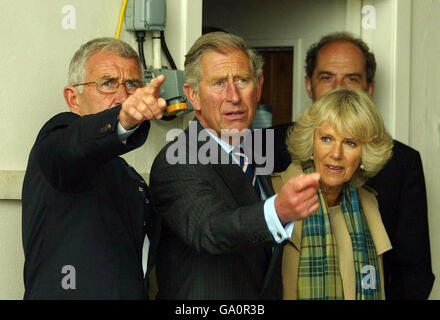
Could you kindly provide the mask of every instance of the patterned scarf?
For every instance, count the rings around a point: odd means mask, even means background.
[[[300,258],[298,276],[298,299],[311,300],[340,300],[344,299],[342,280],[339,268],[337,245],[332,231],[327,208],[321,189],[318,194],[321,206],[318,212],[303,221]],[[381,288],[377,256],[374,243],[364,216],[357,189],[345,183],[341,196],[341,206],[352,243],[356,283],[356,300],[381,300]],[[310,173],[314,172],[313,162],[309,161],[302,164],[304,173]]]

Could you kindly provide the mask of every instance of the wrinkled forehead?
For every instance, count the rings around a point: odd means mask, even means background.
[[[202,73],[203,77],[209,77],[215,75],[221,75],[225,76],[233,74],[241,74],[252,75],[252,70],[250,60],[246,53],[239,49],[231,48],[221,50],[213,50],[211,49],[204,53],[202,57],[201,64]]]
[[[317,57],[316,66],[314,72],[330,71],[336,73],[359,73],[366,76],[366,60],[361,50],[353,43],[346,41],[338,41],[329,43],[322,47],[318,53]]]
[[[129,79],[141,79],[141,71],[139,67],[138,61],[134,58],[128,57],[124,57],[117,54],[101,50],[93,53],[87,61],[86,66],[86,78],[97,78],[110,77],[119,78],[123,77]]]

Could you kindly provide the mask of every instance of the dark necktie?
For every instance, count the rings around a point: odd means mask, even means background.
[[[233,152],[239,159],[239,163],[240,167],[246,175],[257,193],[260,198],[261,194],[260,190],[259,185],[256,178],[255,171],[255,167],[253,164],[249,163],[248,159],[243,150],[244,149],[240,147],[233,150]]]

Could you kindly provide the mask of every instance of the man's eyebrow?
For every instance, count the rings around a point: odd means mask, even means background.
[[[119,82],[119,77],[111,75],[104,75],[99,78],[99,79],[104,80],[118,80]],[[138,81],[142,82],[142,79],[139,78],[135,76],[133,77],[129,77],[131,78],[126,79],[126,81]]]
[[[324,75],[329,75],[333,76],[337,74],[336,73],[329,71],[321,71],[319,72],[318,72],[317,76]],[[361,78],[362,78],[362,74],[360,73],[346,73],[348,74],[344,74],[344,76],[355,76]]]
[[[317,73],[319,74],[317,75],[323,75],[324,74],[331,75],[335,75],[335,73],[328,71],[321,71]]]
[[[228,76],[222,75],[216,75],[218,76],[214,76],[209,79],[206,80],[210,83],[211,83],[219,81],[222,81],[227,80]]]
[[[252,72],[244,71],[240,71],[242,72],[238,72],[232,76],[234,77],[232,78],[245,78],[252,77]]]
[[[112,75],[108,75],[106,74],[100,77],[100,79],[104,80],[117,79],[118,79],[118,78]]]
[[[362,77],[362,74],[358,73],[349,73],[344,76],[353,76]]]

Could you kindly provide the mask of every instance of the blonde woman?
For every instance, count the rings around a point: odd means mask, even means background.
[[[282,267],[284,299],[336,299],[360,300],[385,299],[383,277],[382,254],[392,248],[380,216],[374,190],[363,186],[366,180],[378,173],[391,156],[392,139],[385,129],[379,111],[369,96],[362,91],[351,91],[341,88],[332,91],[315,102],[312,107],[305,111],[287,138],[288,149],[293,163],[282,173],[273,175],[272,179],[276,192],[292,176],[315,172],[320,173],[320,188],[318,192],[320,207],[317,213],[304,220],[295,220],[293,234],[284,249]]]

